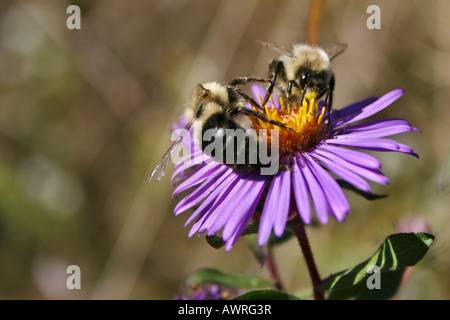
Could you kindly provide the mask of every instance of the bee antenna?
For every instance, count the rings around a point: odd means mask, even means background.
[[[332,92],[331,87],[327,87],[326,92],[325,100],[324,105],[326,105],[328,114],[327,115],[327,122],[330,123],[331,107],[332,107],[331,105],[332,101],[331,103],[332,96],[331,98]]]

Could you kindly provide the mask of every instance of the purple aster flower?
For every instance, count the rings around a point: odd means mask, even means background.
[[[214,283],[210,283],[200,284],[195,283],[187,288],[186,288],[180,293],[175,296],[175,300],[228,300],[239,295],[243,293],[241,289],[230,287],[225,286]]]
[[[207,284],[202,286],[199,285],[195,285],[187,292],[180,294],[175,297],[175,300],[222,300],[224,296],[222,296],[225,292],[219,285],[215,284]]]
[[[259,245],[264,246],[272,232],[278,237],[282,236],[292,212],[297,212],[304,224],[311,224],[314,213],[320,223],[327,224],[329,215],[342,223],[351,210],[347,198],[335,178],[339,178],[367,193],[371,192],[371,188],[367,180],[381,184],[388,184],[389,180],[381,171],[381,163],[373,156],[357,149],[380,151],[395,151],[419,157],[410,147],[384,137],[410,131],[419,131],[403,119],[385,119],[359,123],[389,106],[404,94],[404,90],[396,89],[378,99],[371,98],[350,105],[340,110],[334,110],[328,115],[322,101],[317,104],[312,100],[301,105],[295,103],[289,107],[285,106],[282,100],[270,102],[265,108],[264,116],[285,124],[294,130],[278,127],[258,119],[251,118],[253,129],[279,129],[278,139],[280,168],[274,176],[261,175],[259,171],[242,173],[224,164],[212,161],[195,145],[190,156],[191,161],[177,164],[171,183],[179,183],[173,194],[174,198],[187,189],[188,193],[175,207],[174,214],[178,215],[194,207],[194,211],[187,220],[185,226],[193,223],[188,236],[205,233],[209,236],[222,232],[221,236],[226,243],[226,250],[230,250],[247,226],[252,220],[259,221],[258,238]],[[260,86],[252,86],[254,97],[265,96],[265,90]],[[266,131],[268,140],[271,139],[270,131]]]

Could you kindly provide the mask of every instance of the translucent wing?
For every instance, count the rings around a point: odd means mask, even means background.
[[[330,61],[331,60],[338,55],[344,51],[348,46],[347,44],[326,44],[320,47],[326,52],[329,57]]]
[[[293,52],[290,50],[286,48],[275,44],[262,41],[258,40],[255,41],[266,47],[274,50],[284,55],[285,55],[291,59],[295,60],[296,58]]]
[[[152,171],[152,172],[148,181],[149,182],[156,179],[156,180],[160,180],[163,175],[164,177],[164,171],[168,164],[171,153],[174,148],[179,142],[180,141],[176,141],[172,143],[172,144],[157,164]]]
[[[163,175],[164,177],[164,171],[168,165],[172,150],[183,140],[184,135],[180,135],[177,140],[173,142],[166,152],[157,164],[153,169],[151,173],[150,177],[148,181],[149,183],[153,180],[160,180]],[[191,123],[188,123],[185,127],[186,132],[191,127]]]

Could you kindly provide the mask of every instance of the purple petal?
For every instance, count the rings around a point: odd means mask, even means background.
[[[236,211],[238,211],[243,199],[250,190],[253,181],[249,181],[245,179],[239,179],[237,183],[233,187],[233,188],[228,190],[228,194],[226,199],[215,208],[216,211],[220,212],[208,228],[208,236],[216,233],[227,223],[229,219],[233,219]]]
[[[337,126],[341,126],[344,122],[349,120],[362,111],[365,107],[378,100],[378,98],[372,97],[352,104],[339,110],[332,110],[331,117],[331,124],[335,125],[337,128]]]
[[[343,221],[348,213],[350,209],[348,201],[341,187],[337,183],[332,176],[315,161],[312,157],[307,154],[305,154],[306,159],[308,160],[308,164],[311,168],[311,170],[316,177],[323,190],[324,194],[327,199],[328,206],[331,210],[334,217],[339,221]]]
[[[234,212],[231,219],[229,219],[224,228],[222,235],[224,241],[229,242],[232,237],[239,236],[248,224],[254,213],[265,188],[266,184],[266,180],[260,179],[262,180],[254,180],[256,181],[248,180],[247,183],[249,188],[246,193],[243,193],[239,200],[235,201],[238,203]]]
[[[286,226],[287,220],[289,214],[291,202],[291,172],[288,170],[283,170],[280,181],[281,186],[280,193],[274,198],[278,198],[279,203],[278,212],[276,215],[274,226],[274,232],[277,237],[281,237],[283,234]]]
[[[266,197],[258,232],[258,243],[261,247],[266,243],[271,233],[273,228],[275,233],[279,238],[283,234],[286,224],[290,206],[290,200],[291,184],[290,171],[286,170],[281,170],[274,176],[269,190]]]
[[[261,104],[260,101],[260,96],[264,101],[266,94],[266,89],[263,87],[259,85],[252,85],[251,88],[252,93],[255,100],[259,105]]]
[[[206,197],[218,186],[222,183],[222,182],[228,175],[223,173],[228,170],[232,170],[224,166],[218,166],[217,170],[209,177],[204,181],[202,185],[198,187],[191,193],[180,201],[175,208],[174,212],[176,216],[194,206],[204,199]]]
[[[338,145],[342,145],[354,147],[371,150],[378,151],[394,151],[412,155],[418,158],[418,155],[414,152],[412,148],[408,146],[389,139],[367,138],[339,138],[338,136],[333,139],[329,139],[325,140],[326,143]]]
[[[370,116],[379,112],[390,105],[402,96],[405,92],[401,89],[396,89],[386,94],[374,102],[368,105],[360,110],[353,116],[349,115],[345,121],[339,123],[340,126],[355,122],[361,120],[365,119]]]
[[[366,181],[356,174],[345,167],[338,164],[334,161],[332,161],[316,152],[313,152],[312,155],[315,158],[319,160],[336,175],[349,183],[353,185],[357,188],[366,192],[371,192],[370,185]]]
[[[200,169],[203,166],[197,166],[189,170],[181,170],[175,174],[171,176],[171,184],[174,185],[182,181],[187,179]]]
[[[185,171],[191,168],[192,166],[192,164],[188,163],[184,163],[175,167],[175,169],[172,175],[171,183],[172,182],[177,178],[178,175],[183,175]]]
[[[190,155],[185,157],[179,162],[174,165],[175,170],[174,171],[171,178],[171,183],[174,185],[176,181],[180,179],[182,177],[189,175],[193,171],[190,171],[188,175],[183,172],[199,164],[201,164],[201,161],[198,161],[194,162],[193,160],[198,158],[202,153],[200,152],[192,154],[192,159]],[[201,168],[198,165],[197,168]]]
[[[209,221],[213,222],[214,215],[218,214],[215,208],[227,198],[229,190],[236,184],[239,179],[238,174],[230,173],[220,186],[215,189],[205,200],[197,209],[186,222],[185,225],[186,226],[200,214],[200,216],[196,222],[190,230],[189,237],[200,230],[200,234],[207,228],[204,228],[205,221]]]
[[[318,150],[323,150],[333,154],[349,162],[351,162],[367,168],[376,169],[380,169],[382,166],[380,161],[376,158],[366,153],[360,151],[338,146],[322,144]]]
[[[315,209],[317,216],[319,220],[322,224],[326,224],[328,221],[328,206],[326,197],[322,188],[320,184],[312,171],[310,165],[308,165],[308,161],[304,161],[305,165],[302,170],[302,172],[308,185],[308,187]],[[301,162],[303,161],[300,155],[297,160]]]
[[[225,251],[229,251],[231,249],[242,234],[246,227],[250,222],[254,212],[255,212],[258,204],[257,201],[253,206],[248,212],[249,212],[245,218],[232,235],[231,235],[226,243],[225,247]],[[249,213],[252,212],[252,214]]]
[[[379,138],[394,135],[401,133],[412,131],[420,131],[419,129],[412,127],[408,121],[401,119],[384,119],[357,125],[345,127],[340,135],[340,137],[344,138],[348,137],[355,138]]]
[[[381,184],[388,184],[389,182],[388,178],[384,175],[377,169],[368,168],[364,167],[357,163],[348,162],[348,161],[342,158],[337,154],[332,153],[318,149],[314,150],[314,154],[323,156],[334,162],[335,164],[350,170],[355,173],[368,179]]]
[[[231,248],[239,238],[252,218],[254,213],[256,210],[259,202],[264,190],[265,185],[261,189],[259,194],[255,197],[251,203],[251,207],[250,208],[247,212],[246,216],[243,217],[242,221],[238,227],[235,231],[229,238],[227,241],[225,248],[226,251],[229,251]]]
[[[305,164],[299,164],[296,158],[293,158],[292,170],[293,172],[293,189],[296,203],[298,212],[301,218],[305,224],[311,224],[311,209],[308,189],[307,184],[301,168]]]
[[[182,182],[174,191],[172,197],[174,198],[180,193],[188,189],[201,183],[206,179],[212,174],[213,174],[216,169],[217,166],[220,166],[220,164],[211,162],[211,163],[205,165],[197,171],[188,179]]]
[[[226,188],[223,189],[220,193],[217,200],[214,200],[213,205],[209,207],[208,211],[209,211],[204,222],[203,221],[202,225],[197,232],[202,233],[208,230],[208,235],[212,235],[216,233],[210,231],[212,227],[223,214],[225,212],[220,209],[222,207],[223,203],[229,201],[230,190],[237,188],[239,188],[238,184],[242,179],[236,174],[236,179]]]
[[[260,196],[259,192],[259,188],[264,188],[265,183],[265,179],[254,180],[237,177],[237,182],[226,189],[226,197],[215,205],[210,211],[214,211],[208,218],[199,230],[199,234],[208,229],[208,235],[216,234],[224,225],[226,225],[223,236],[225,242],[228,238],[235,230],[229,231],[229,225],[233,226],[233,223],[239,223],[241,220],[241,214],[245,212],[252,203],[253,197]]]

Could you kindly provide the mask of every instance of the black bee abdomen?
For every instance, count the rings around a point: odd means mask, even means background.
[[[217,162],[222,163],[234,168],[239,167],[245,167],[258,164],[257,149],[257,137],[250,132],[243,129],[226,114],[220,113],[216,113],[211,116],[204,122],[202,130],[202,148],[205,153],[213,158]]]
[[[203,127],[203,131],[213,128],[235,129],[239,128],[240,127],[225,114],[219,112],[212,115],[204,122]]]
[[[240,127],[233,121],[224,113],[215,113],[208,118],[204,123],[202,129],[202,149],[204,150],[212,143],[217,139],[221,140],[225,140],[226,130],[231,129],[235,130]],[[216,154],[209,154],[215,158]]]

